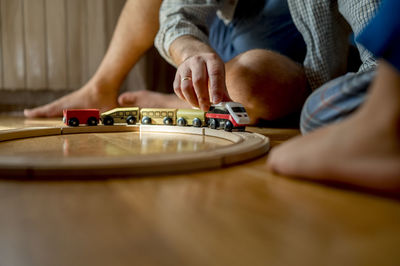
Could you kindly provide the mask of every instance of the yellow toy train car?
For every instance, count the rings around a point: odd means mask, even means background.
[[[197,109],[179,109],[178,108],[176,118],[177,116],[177,125],[182,126],[187,126],[185,125],[197,127],[205,126],[207,125],[206,121],[205,112],[201,110]]]
[[[125,108],[116,108],[108,111],[101,114],[101,120],[104,125],[113,125],[116,123],[125,123],[131,125],[139,122],[142,124],[167,125],[192,126],[199,127],[207,125],[206,120],[205,112],[197,109],[184,109],[162,108],[144,108],[140,109],[137,107],[129,107]]]
[[[101,114],[101,120],[104,125],[112,125],[115,123],[125,123],[129,125],[131,125],[136,124],[140,117],[139,108],[137,107],[126,107],[124,108],[116,108],[108,111]]]
[[[143,124],[170,125],[176,125],[176,115],[177,109],[163,108],[142,108],[140,111],[141,119],[141,123]]]

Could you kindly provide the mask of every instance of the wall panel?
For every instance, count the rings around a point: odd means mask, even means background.
[[[86,1],[78,0],[66,0],[66,12],[67,30],[66,34],[67,48],[67,76],[69,88],[77,89],[83,85],[88,80],[88,69],[86,39],[87,41],[87,17],[86,19],[87,8]]]
[[[65,5],[65,0],[45,0],[46,35],[47,57],[47,67],[48,71],[47,76],[49,87],[55,89],[62,89],[70,87],[67,80],[68,73],[67,60],[66,18]]]
[[[2,29],[2,0],[0,0],[0,85],[0,89],[4,87],[3,80],[3,50],[2,35],[1,33],[3,32]]]
[[[122,9],[125,3],[125,0],[112,0],[114,1],[105,0],[106,23],[105,25],[106,27],[106,36],[107,40],[111,40],[112,36],[120,14]]]
[[[44,0],[24,0],[23,3],[24,29],[24,34],[26,66],[26,88],[31,89],[42,89],[48,87],[47,82],[46,48],[45,19],[45,15],[44,11],[45,4]]]
[[[26,84],[25,81],[26,78],[25,73],[25,53],[23,27],[24,29],[23,17],[22,13],[23,7],[23,0],[1,0],[1,24],[2,44],[3,86],[12,89],[24,88]]]
[[[104,55],[106,50],[107,45],[106,26],[105,28],[106,23],[105,0],[87,0],[87,38],[87,51],[88,55],[89,75],[91,76],[94,74]]]

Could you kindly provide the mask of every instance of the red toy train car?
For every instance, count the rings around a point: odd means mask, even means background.
[[[95,126],[99,123],[100,117],[100,113],[98,109],[68,109],[63,111],[63,121],[66,125],[75,127],[80,125],[81,124],[85,124],[89,126]]]

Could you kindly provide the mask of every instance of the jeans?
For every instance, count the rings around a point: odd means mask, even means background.
[[[375,75],[375,68],[368,71],[360,73],[349,73],[343,76],[337,78],[325,84],[313,92],[308,98],[302,109],[300,127],[302,133],[305,134],[318,128],[331,123],[339,121],[345,118],[359,107],[365,100],[368,88]]]
[[[220,56],[225,63],[238,55],[252,49],[265,49],[274,51],[287,56],[297,62],[302,63],[306,52],[306,47],[303,39],[294,24],[291,17],[286,0],[266,0],[263,9],[258,15],[247,17],[235,18],[227,25],[217,16],[211,23],[209,36],[210,44]]]

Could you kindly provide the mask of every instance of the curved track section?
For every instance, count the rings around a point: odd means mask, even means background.
[[[123,126],[97,126],[61,127],[31,128],[0,131],[0,142],[13,141],[19,139],[61,135],[90,133],[125,132],[134,132],[138,133],[151,132],[200,135],[204,136],[224,139],[230,141],[232,144],[209,150],[185,153],[141,155],[135,155],[123,157],[75,157],[49,158],[45,160],[27,155],[20,155],[0,156],[0,177],[5,178],[81,178],[116,177],[175,173],[219,168],[250,160],[263,155],[269,150],[269,139],[262,135],[255,133],[241,132],[233,133],[205,128],[184,127],[176,126],[159,126],[151,125],[129,126]]]

